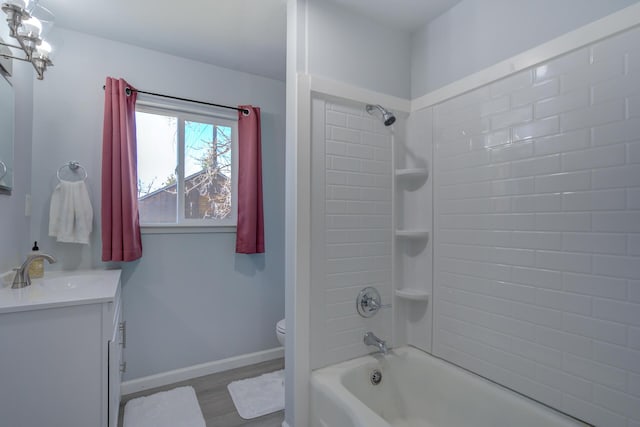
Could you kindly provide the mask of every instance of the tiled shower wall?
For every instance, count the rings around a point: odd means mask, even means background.
[[[379,291],[385,304],[391,302],[392,288],[392,181],[391,130],[383,126],[380,120],[366,113],[363,105],[314,99],[312,103],[312,156],[311,315],[311,366],[317,368],[363,355],[372,350],[363,345],[364,332],[372,331],[378,336],[391,342],[391,309],[384,309],[370,319],[361,318],[356,311],[356,298],[361,289],[371,285]]]
[[[640,30],[635,29],[445,102],[434,108],[434,186],[435,226],[434,353],[533,398],[596,425],[610,427],[640,427]]]

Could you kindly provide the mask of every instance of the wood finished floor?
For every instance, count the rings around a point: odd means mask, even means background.
[[[192,386],[195,390],[207,427],[235,427],[239,426],[254,427],[280,427],[284,419],[284,412],[281,411],[251,420],[244,420],[238,414],[227,389],[227,384],[233,381],[252,377],[284,368],[284,359],[278,359],[245,367],[180,382],[128,395],[122,397],[118,427],[123,427],[124,406],[128,400],[181,386]]]

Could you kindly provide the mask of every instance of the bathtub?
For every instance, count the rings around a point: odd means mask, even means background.
[[[311,426],[316,427],[565,427],[588,426],[455,366],[410,346],[392,350],[387,356],[367,356],[314,371],[311,376]],[[381,373],[381,382],[374,386],[370,378],[375,369]]]

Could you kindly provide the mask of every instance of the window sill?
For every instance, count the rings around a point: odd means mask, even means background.
[[[141,225],[141,234],[195,234],[218,233],[236,233],[236,226],[196,226],[174,225]]]

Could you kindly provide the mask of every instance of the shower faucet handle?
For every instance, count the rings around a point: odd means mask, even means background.
[[[380,309],[391,307],[391,304],[381,304],[381,297],[378,291],[372,287],[367,287],[359,292],[356,302],[357,311],[359,315],[366,318],[371,317],[377,313]]]

